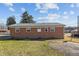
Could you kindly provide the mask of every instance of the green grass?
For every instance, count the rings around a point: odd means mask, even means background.
[[[57,50],[49,48],[48,41],[48,40],[41,41],[33,40],[0,40],[0,56],[61,56],[65,54],[61,53]]]

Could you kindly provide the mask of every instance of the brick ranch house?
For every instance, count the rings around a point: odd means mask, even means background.
[[[15,24],[11,25],[8,27],[10,31],[10,33],[13,38],[64,38],[64,25],[59,23],[28,23],[24,24],[26,23],[22,23],[20,24]]]

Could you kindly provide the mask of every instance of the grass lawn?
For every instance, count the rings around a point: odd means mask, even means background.
[[[39,40],[0,40],[0,56],[60,56],[65,55],[57,50],[53,49],[52,49],[49,47],[48,42],[50,40],[37,41]],[[55,41],[54,43],[56,43]],[[53,41],[53,40],[52,39],[52,41]]]

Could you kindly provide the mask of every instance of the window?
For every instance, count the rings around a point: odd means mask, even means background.
[[[50,32],[55,32],[55,27],[51,28],[50,27]]]
[[[41,32],[41,28],[39,28],[38,27],[37,32]]]
[[[26,32],[31,32],[31,28],[26,28]]]
[[[15,28],[15,32],[20,32],[20,28]]]
[[[45,28],[45,32],[48,32],[48,28]]]

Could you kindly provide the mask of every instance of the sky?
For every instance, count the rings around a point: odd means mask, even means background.
[[[77,3],[0,3],[0,23],[2,23],[6,24],[7,18],[10,16],[15,16],[16,18],[16,22],[19,23],[21,19],[22,14],[25,10],[26,11],[31,15],[33,16],[33,20],[37,22],[38,23],[61,23],[66,25],[67,26],[76,26],[77,24],[77,16],[79,16],[79,4]]]

